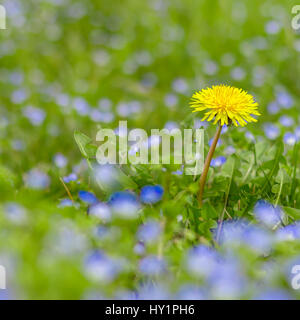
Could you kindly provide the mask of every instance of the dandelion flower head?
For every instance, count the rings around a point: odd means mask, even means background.
[[[220,123],[220,125],[228,125],[232,123],[236,126],[244,126],[249,122],[257,122],[253,115],[259,116],[258,107],[258,103],[255,101],[253,96],[241,89],[225,85],[218,85],[207,88],[193,94],[190,104],[192,108],[194,108],[193,112],[208,110],[204,115],[202,121],[210,121],[214,120],[214,124]]]

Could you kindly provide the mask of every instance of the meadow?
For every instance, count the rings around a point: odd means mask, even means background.
[[[6,269],[6,290],[0,290],[0,299],[300,299],[300,114],[300,33],[292,25],[294,0],[241,1],[167,0],[86,1],[72,0],[1,0],[7,15],[6,30],[0,30],[0,263]],[[99,165],[96,160],[97,132],[104,128],[116,130],[120,121],[127,121],[128,129],[142,128],[149,134],[149,145],[156,142],[150,138],[151,129],[204,128],[205,156],[209,149],[217,127],[210,122],[202,121],[203,113],[192,113],[189,100],[196,91],[219,84],[224,84],[244,89],[255,97],[261,117],[244,127],[224,126],[208,174],[201,209],[198,203],[199,176],[185,175],[184,166],[175,164]]]

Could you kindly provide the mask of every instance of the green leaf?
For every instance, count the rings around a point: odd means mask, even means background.
[[[300,210],[298,209],[293,208],[289,207],[282,207],[282,208],[286,214],[290,216],[291,217],[296,220],[300,220]]]
[[[86,146],[92,141],[91,138],[90,138],[84,134],[76,130],[74,133],[74,138],[80,150],[80,151],[85,158],[88,158],[89,153],[86,149]]]

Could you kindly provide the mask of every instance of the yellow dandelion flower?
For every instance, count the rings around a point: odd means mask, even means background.
[[[225,85],[218,85],[211,88],[207,88],[193,94],[190,104],[192,108],[194,108],[193,112],[202,111],[208,109],[210,109],[204,116],[202,120],[211,121],[214,119],[214,124],[220,122],[221,126],[233,123],[236,126],[244,126],[249,122],[258,122],[252,115],[261,115],[258,111],[258,103],[254,99],[252,95],[241,89]]]

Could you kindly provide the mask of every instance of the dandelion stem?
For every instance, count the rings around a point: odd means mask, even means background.
[[[198,200],[199,206],[201,209],[202,205],[203,193],[207,176],[212,158],[216,148],[221,133],[222,127],[220,124],[216,133],[210,148],[206,159],[205,162],[203,171],[199,181],[199,187]]]

